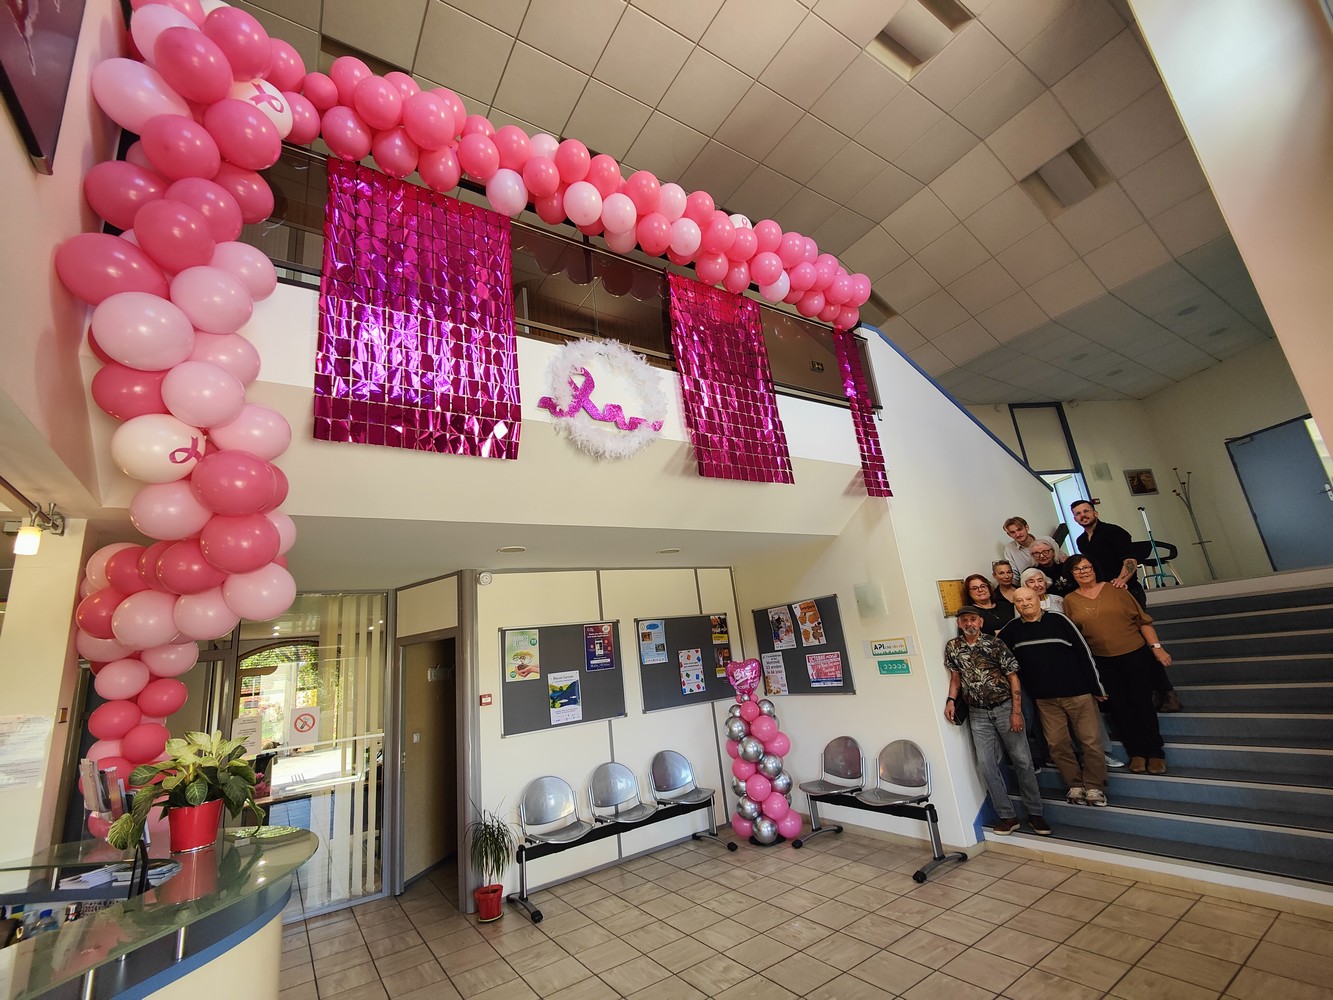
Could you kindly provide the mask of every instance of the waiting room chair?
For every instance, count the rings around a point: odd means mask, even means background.
[[[685,756],[674,750],[662,750],[653,757],[650,770],[653,797],[659,806],[679,805],[684,806],[696,806],[706,803],[709,825],[708,834],[696,833],[693,839],[699,839],[705,836],[721,841],[718,835],[715,812],[715,789],[700,787],[697,783],[691,764]],[[728,851],[737,851],[737,844],[727,841]]]
[[[599,765],[593,772],[588,789],[588,799],[594,823],[614,822],[632,824],[646,821],[657,811],[657,805],[642,802],[637,780],[631,770],[624,765],[616,762],[609,762]]]
[[[1179,587],[1182,582],[1171,564],[1178,555],[1178,548],[1170,543],[1157,540],[1155,544],[1156,548],[1156,558],[1153,557],[1153,543],[1146,541],[1136,541],[1132,543],[1132,553],[1139,565],[1138,572],[1141,582],[1145,589],[1163,587],[1171,580]]]
[[[865,759],[856,740],[848,736],[839,736],[827,743],[820,757],[820,779],[799,783],[799,789],[806,794],[809,802],[811,822],[811,830],[806,836],[793,842],[793,847],[797,848],[816,835],[826,832],[842,832],[842,826],[826,827],[821,826],[817,810],[818,799],[842,795],[854,795],[864,787]]]
[[[899,739],[885,746],[879,755],[876,787],[863,789],[855,795],[860,801],[872,807],[928,802],[931,789],[929,766],[920,747],[911,740]]]
[[[540,922],[542,914],[528,900],[526,863],[528,846],[545,845],[567,846],[587,836],[594,828],[594,824],[579,818],[575,791],[562,777],[547,775],[535,779],[526,786],[521,796],[518,808],[522,840],[517,850],[520,878],[520,891],[508,897],[509,901],[517,903],[527,910],[535,923]]]

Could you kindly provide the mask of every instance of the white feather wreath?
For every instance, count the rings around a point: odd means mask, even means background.
[[[598,459],[627,459],[660,436],[668,405],[657,376],[643,358],[616,341],[579,340],[567,343],[557,353],[548,367],[549,396],[543,397],[538,405],[551,412],[556,431],[566,435],[582,450]],[[604,385],[597,389],[598,378]]]

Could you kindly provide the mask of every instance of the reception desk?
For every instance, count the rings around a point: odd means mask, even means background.
[[[0,864],[0,899],[9,903],[21,901],[50,909],[59,920],[69,902],[121,899],[53,930],[0,950],[0,1000],[110,1000],[114,997],[130,1000],[151,996],[164,1000],[230,1000],[238,995],[258,1000],[277,999],[281,945],[281,914],[289,898],[293,874],[315,851],[319,839],[305,830],[277,838],[245,841],[221,838],[211,849],[175,857],[182,870],[142,895],[126,900],[127,888],[59,889],[60,879],[127,857],[97,842],[62,845],[26,861]]]

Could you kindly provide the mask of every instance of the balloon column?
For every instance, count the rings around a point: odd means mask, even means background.
[[[764,845],[774,844],[780,836],[789,839],[797,837],[802,829],[802,817],[789,806],[793,780],[784,768],[783,757],[790,749],[790,740],[779,728],[773,703],[767,699],[757,701],[752,697],[762,675],[760,660],[751,659],[728,663],[727,678],[737,692],[737,704],[731,706],[724,728],[727,754],[732,758],[732,790],[740,797],[731,827],[740,836]]]

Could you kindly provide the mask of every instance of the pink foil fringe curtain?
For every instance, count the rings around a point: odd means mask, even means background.
[[[862,462],[863,475],[868,496],[891,497],[885,462],[874,420],[873,408],[859,352],[852,331],[834,331],[833,335],[845,394],[851,405],[851,411]]]
[[[366,167],[330,158],[314,405],[314,436],[318,439],[503,459],[517,459],[520,433],[520,403],[512,292],[510,225],[507,217],[387,176]]]
[[[755,482],[794,483],[791,461],[777,406],[757,302],[672,273],[669,277],[672,340],[681,382],[685,417],[701,476]]]

